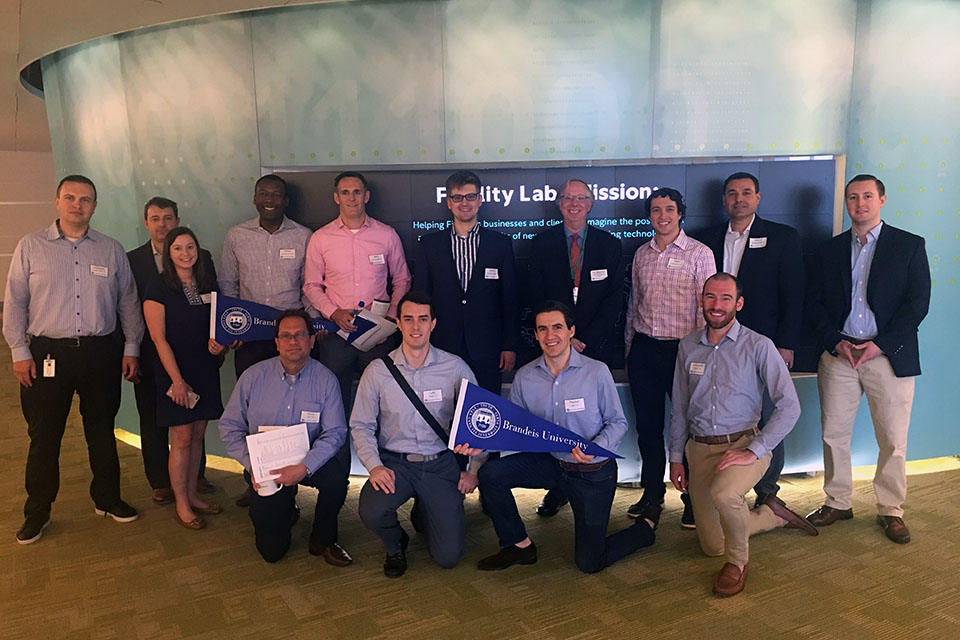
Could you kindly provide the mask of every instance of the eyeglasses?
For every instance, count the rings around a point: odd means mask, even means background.
[[[455,203],[459,203],[465,200],[469,202],[473,202],[477,200],[480,196],[480,192],[473,192],[475,193],[463,194],[456,194],[448,196],[449,200]]]
[[[578,196],[564,195],[559,196],[559,200],[564,202],[571,203],[575,202],[580,203],[584,203],[590,200],[590,196],[580,195]]]
[[[302,340],[306,340],[310,334],[306,332],[298,332],[294,333],[282,333],[277,336],[277,340],[281,342],[288,342],[296,340],[298,341]]]

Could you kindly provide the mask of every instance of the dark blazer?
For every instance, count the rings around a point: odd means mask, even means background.
[[[621,324],[625,306],[622,246],[620,240],[604,230],[590,226],[583,246],[580,285],[576,305],[573,300],[573,283],[563,223],[553,226],[535,236],[532,241],[530,256],[531,307],[544,300],[558,300],[573,309],[575,325],[575,337],[586,344],[584,355],[604,362],[610,367],[622,330]],[[598,280],[591,277],[591,272],[596,272]],[[600,273],[605,270],[607,275],[601,278]]]
[[[152,280],[159,277],[153,255],[152,245],[148,239],[146,243],[128,252],[127,255],[136,284],[139,299],[142,305],[148,285]],[[152,357],[156,352],[148,330],[146,330],[141,345],[141,360]],[[216,271],[210,252],[201,248],[199,258],[203,263],[208,272],[216,282]]]
[[[878,335],[872,340],[888,358],[897,377],[920,375],[918,327],[928,312],[931,288],[931,279],[924,238],[883,223],[867,279],[867,302],[876,317]],[[851,308],[851,230],[847,230],[824,244],[815,264],[815,273],[811,274],[811,287],[808,302],[808,314],[823,349],[832,352],[842,337],[841,330]]]
[[[743,290],[744,308],[736,314],[738,321],[745,326],[771,339],[778,348],[796,350],[803,318],[804,280],[803,256],[798,232],[790,226],[765,220],[755,215],[738,273]],[[714,226],[697,235],[697,239],[707,245],[713,252],[718,273],[723,271],[724,241],[729,222]],[[750,239],[755,239],[766,238],[765,247],[750,248]]]
[[[499,369],[500,351],[517,351],[519,336],[519,317],[516,270],[511,238],[489,229],[481,229],[478,251],[467,291],[463,293],[452,254],[450,229],[427,234],[420,239],[412,289],[428,293],[431,297],[437,322],[431,337],[431,343],[438,348],[460,355],[464,344],[468,363],[487,363],[487,368]],[[487,269],[497,269],[497,278],[487,277]]]

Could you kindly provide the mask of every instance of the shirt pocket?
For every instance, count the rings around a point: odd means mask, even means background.
[[[293,416],[295,421],[306,423],[308,427],[308,432],[318,432],[322,431],[322,427],[321,423],[324,405],[318,402],[303,402],[298,405],[299,412]]]

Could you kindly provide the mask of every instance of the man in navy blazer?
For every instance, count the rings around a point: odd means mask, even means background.
[[[761,197],[758,178],[746,172],[736,172],[724,181],[722,200],[730,221],[710,228],[697,236],[714,254],[717,271],[735,275],[742,284],[745,303],[737,318],[741,324],[771,339],[774,343],[788,368],[792,368],[802,319],[804,280],[802,252],[798,232],[790,226],[762,219],[756,213]],[[762,505],[768,495],[776,495],[779,489],[777,482],[784,466],[784,444],[782,440],[774,449],[768,470],[754,488],[757,506]],[[773,403],[765,396],[761,418],[761,428],[773,411]]]
[[[514,368],[519,337],[519,316],[515,262],[511,239],[501,233],[482,228],[478,221],[478,212],[483,201],[481,180],[472,171],[457,171],[446,180],[446,203],[453,216],[452,228],[424,235],[420,240],[412,289],[426,292],[432,299],[437,323],[430,340],[433,345],[463,358],[476,376],[479,386],[495,393],[500,394],[502,373]]]
[[[558,188],[557,202],[564,221],[536,235],[532,241],[530,259],[531,309],[548,300],[560,301],[573,311],[576,334],[571,340],[571,348],[584,355],[603,362],[611,368],[622,344],[620,340],[625,303],[624,292],[622,245],[619,239],[604,230],[586,223],[594,201],[592,192],[584,180],[570,178]],[[544,517],[553,516],[568,500],[559,489],[551,489],[542,499],[537,512]]]
[[[142,455],[145,473],[153,491],[153,501],[158,505],[170,504],[174,502],[168,471],[168,460],[169,454],[167,429],[156,426],[156,383],[154,373],[157,358],[155,348],[149,332],[145,332],[140,351],[141,356],[140,379],[133,384],[139,417]],[[180,224],[176,202],[164,197],[157,196],[150,199],[144,206],[144,225],[149,235],[149,241],[127,253],[128,258],[136,284],[139,299],[142,305],[147,286],[160,272],[165,237],[168,232]],[[205,454],[201,461],[197,488],[200,493],[211,493],[216,489],[205,477]],[[204,260],[208,273],[216,273],[210,252],[201,248],[199,259]]]
[[[886,200],[884,184],[872,175],[856,175],[845,187],[845,200],[852,228],[826,242],[813,274],[808,311],[824,351],[819,361],[818,374],[824,454],[824,504],[807,518],[818,527],[853,518],[850,441],[862,394],[866,393],[879,449],[878,461],[873,483],[878,511],[877,522],[890,540],[900,544],[910,542],[910,532],[902,520],[906,489],[905,456],[915,376],[920,374],[918,328],[929,309],[931,280],[923,238],[883,223],[880,214]]]

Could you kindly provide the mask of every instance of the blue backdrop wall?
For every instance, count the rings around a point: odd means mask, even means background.
[[[958,308],[957,282],[960,247],[960,125],[951,112],[960,101],[960,79],[953,68],[960,57],[960,3],[943,0],[768,0],[577,1],[571,0],[402,0],[338,3],[254,12],[120,34],[60,51],[43,59],[44,84],[57,173],[82,172],[96,180],[102,196],[93,224],[130,248],[146,240],[138,208],[150,197],[160,193],[181,202],[181,215],[216,256],[227,228],[252,216],[252,184],[266,166],[287,168],[543,162],[640,161],[774,155],[847,154],[847,175],[872,172],[888,183],[887,221],[926,237],[933,279],[932,311],[920,329],[924,375],[918,379],[908,455],[913,459],[960,452],[960,431],[948,401],[956,385],[960,347],[953,337]],[[819,465],[819,410],[814,383],[800,383],[804,415],[790,445],[802,467]],[[867,464],[876,456],[865,403],[856,426],[855,463]],[[119,422],[135,425],[135,409],[127,393]]]

